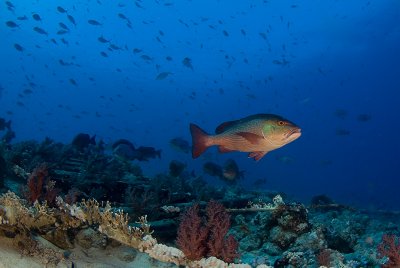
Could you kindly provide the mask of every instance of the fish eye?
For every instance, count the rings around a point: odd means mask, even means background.
[[[286,123],[283,121],[278,121],[278,125],[281,126],[285,125]]]

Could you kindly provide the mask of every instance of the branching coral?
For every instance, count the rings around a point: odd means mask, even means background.
[[[93,227],[97,225],[98,231],[119,242],[147,253],[151,257],[164,262],[169,262],[190,267],[243,267],[250,268],[250,265],[234,264],[228,264],[214,257],[193,261],[188,258],[181,250],[160,244],[151,235],[150,227],[145,216],[140,217],[135,226],[128,225],[128,215],[122,211],[112,209],[108,201],[103,207],[96,200],[86,200],[71,205],[66,203],[58,196],[57,201],[57,207],[53,208],[48,207],[46,203],[35,202],[33,206],[29,206],[27,201],[20,198],[11,191],[0,196],[0,229],[5,231],[14,230],[21,230],[26,239],[18,241],[17,248],[29,255],[46,257],[45,263],[51,262],[55,264],[63,258],[62,254],[39,247],[32,239],[28,239],[32,233],[36,233],[47,239],[48,230],[64,231],[68,229]],[[211,225],[218,225],[220,221],[225,221],[224,225],[217,228],[218,231],[206,231],[215,241],[222,239],[217,244],[212,246],[214,253],[221,250],[220,243],[224,243],[222,253],[218,253],[221,257],[228,256],[235,256],[237,245],[230,237],[226,238],[224,232],[229,229],[229,216],[223,215],[225,212],[223,206],[213,204],[209,209],[208,213]],[[198,215],[198,206],[189,215]],[[218,208],[219,212],[214,216],[212,212],[213,208]],[[210,243],[204,241],[204,245],[212,247]],[[199,224],[201,224],[201,218],[198,218]],[[225,252],[228,247],[231,251]]]
[[[36,201],[45,201],[51,206],[55,205],[55,199],[59,191],[55,186],[55,181],[51,180],[49,176],[48,168],[47,164],[43,163],[37,167],[30,173],[27,181],[27,185],[24,191],[24,194],[27,200],[32,204]]]
[[[232,235],[227,237],[226,236],[230,226],[230,216],[222,205],[214,201],[210,201],[207,206],[206,210],[207,218],[207,222],[205,225],[199,215],[199,208],[197,204],[191,207],[183,216],[178,231],[177,243],[189,260],[198,260],[206,256],[213,256],[222,259],[227,262],[233,262],[234,259],[240,255],[237,253],[238,244]]]

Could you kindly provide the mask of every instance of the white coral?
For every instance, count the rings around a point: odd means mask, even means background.
[[[149,254],[149,256],[160,261],[173,263],[179,266],[180,265],[184,265],[186,261],[185,262],[185,257],[183,252],[182,251],[178,249],[173,247],[169,247],[163,244],[157,244],[151,248],[145,251],[145,252]]]

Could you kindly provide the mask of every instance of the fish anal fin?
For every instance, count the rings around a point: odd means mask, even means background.
[[[219,134],[225,131],[227,127],[228,127],[234,124],[237,121],[226,121],[228,122],[224,122],[217,127],[215,131],[216,134]]]
[[[249,132],[239,132],[235,134],[244,138],[252,144],[258,144],[262,139],[263,141],[263,137],[259,135]]]
[[[224,146],[223,147],[222,145],[218,147],[218,151],[221,153],[228,153],[234,151],[234,150],[229,149]]]
[[[263,157],[264,157],[267,152],[265,151],[256,151],[258,152],[253,152],[249,153],[248,157],[251,158],[252,158],[256,161],[258,161]]]

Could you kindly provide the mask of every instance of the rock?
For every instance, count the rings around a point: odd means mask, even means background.
[[[68,234],[66,230],[59,229],[55,229],[48,232],[44,235],[42,235],[43,238],[60,248],[65,250],[68,249],[72,249],[73,247],[72,243],[70,241]]]
[[[125,248],[122,250],[118,251],[118,253],[117,257],[121,260],[127,262],[131,262],[135,259],[137,255],[137,251],[131,248]]]
[[[272,228],[270,232],[270,241],[274,243],[276,245],[283,250],[284,250],[288,249],[291,244],[296,240],[297,235],[294,233],[287,231],[283,231],[281,227],[279,226]]]
[[[75,238],[76,243],[82,247],[86,249],[88,249],[92,247],[96,248],[100,248],[104,249],[105,248],[107,244],[107,240],[106,236],[90,228],[89,228],[79,231]]]

